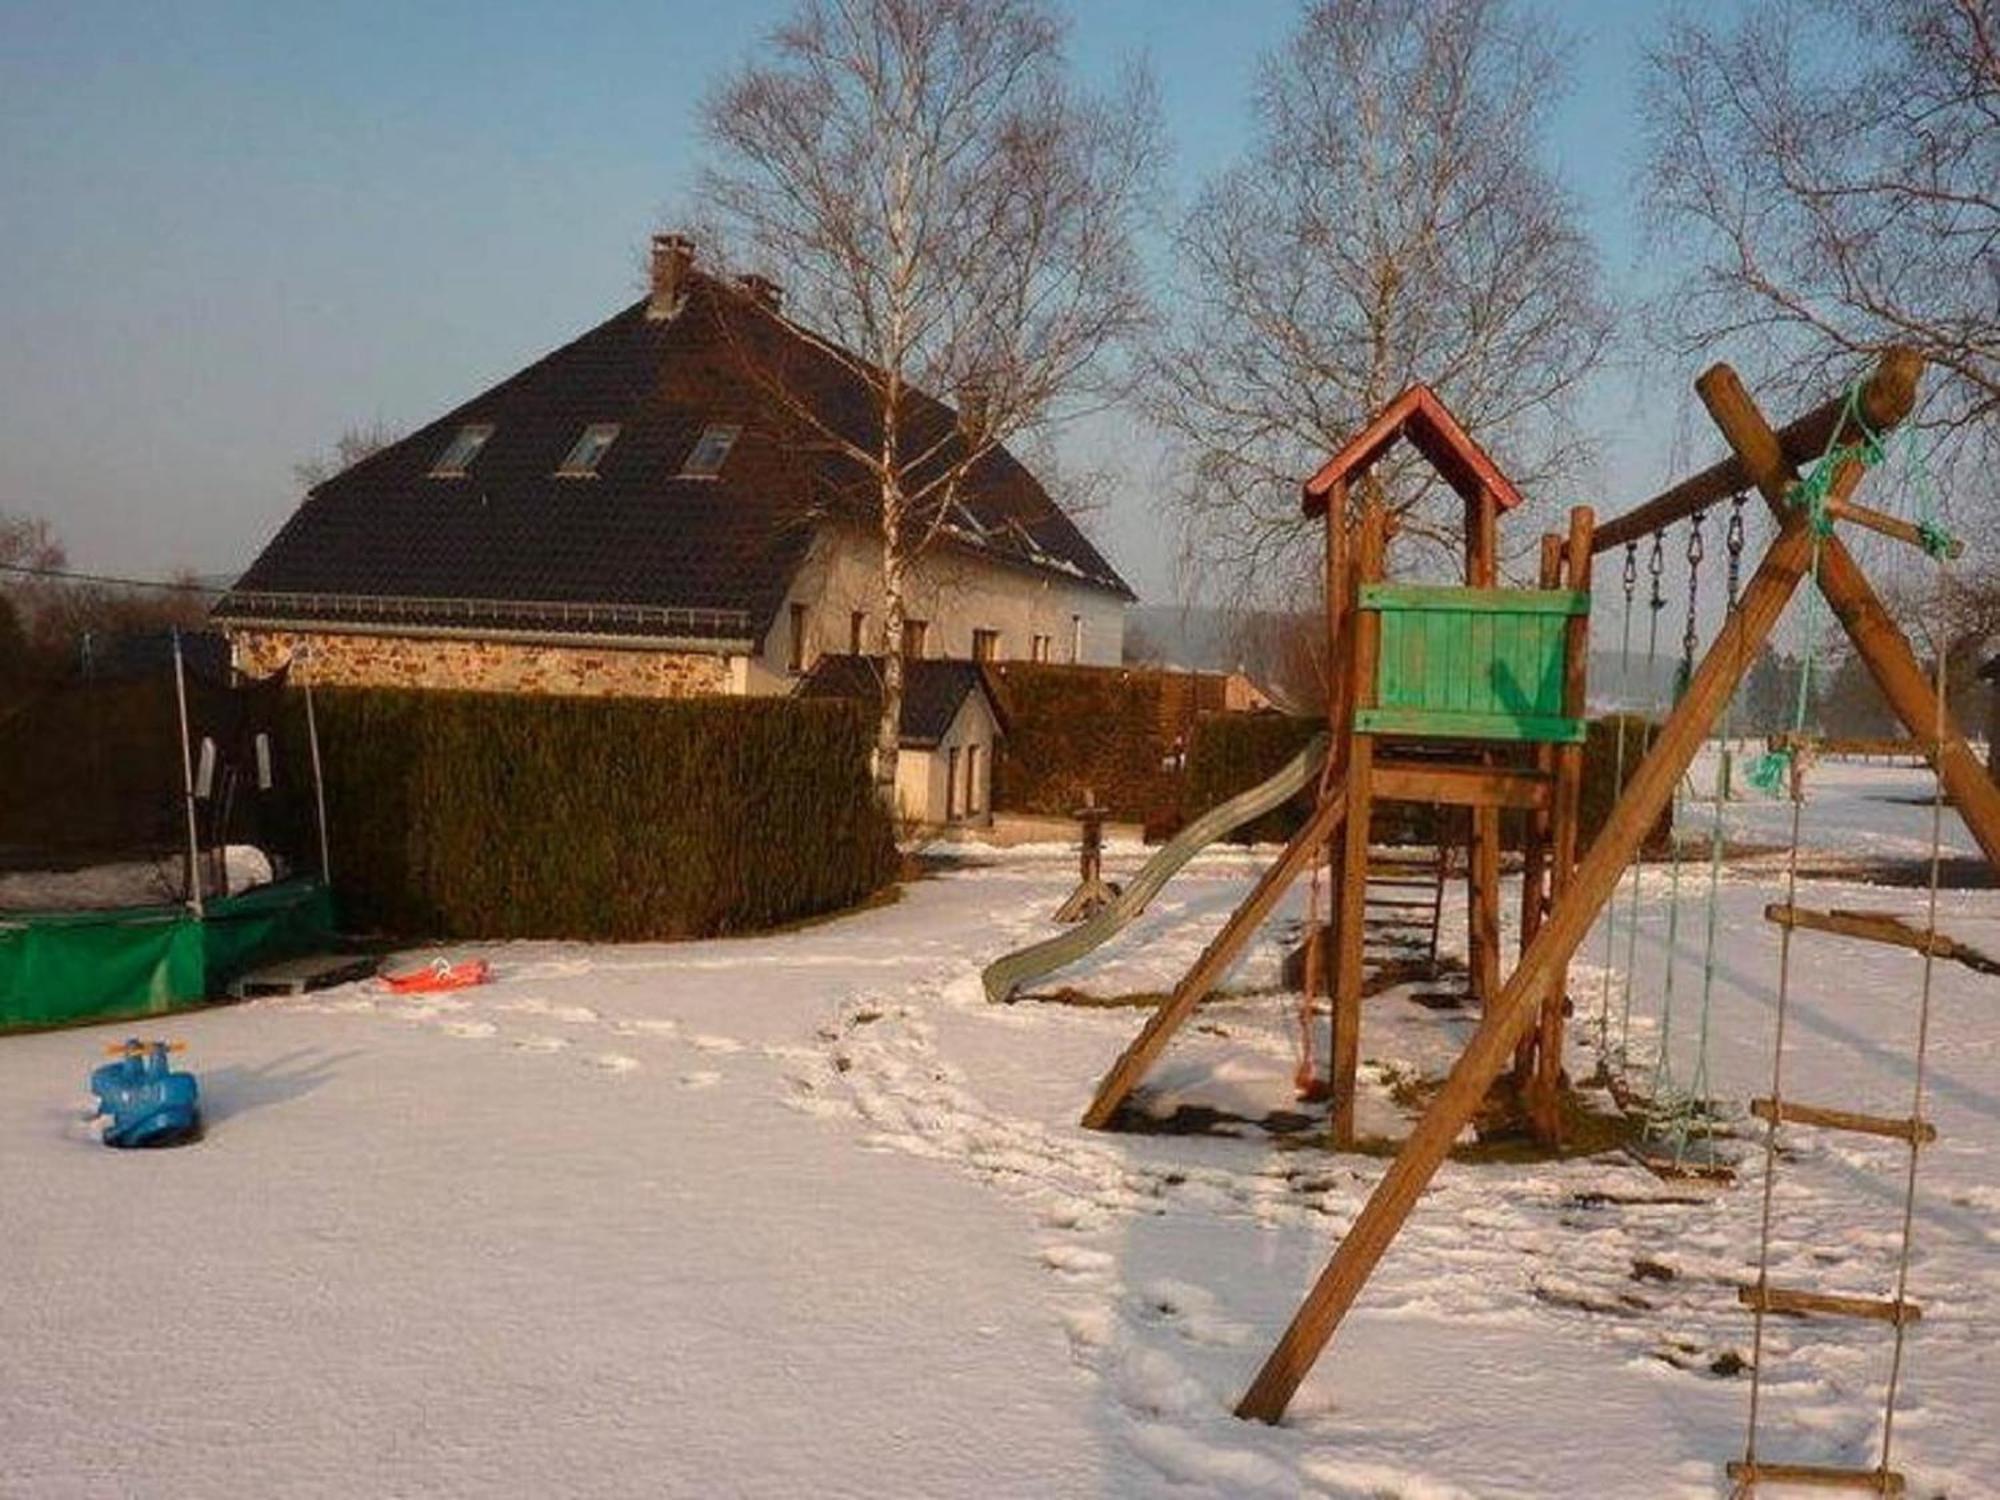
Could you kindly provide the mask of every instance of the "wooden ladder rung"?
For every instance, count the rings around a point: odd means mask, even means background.
[[[1879,1468],[1862,1469],[1834,1466],[1744,1460],[1727,1464],[1728,1477],[1740,1485],[1764,1482],[1830,1489],[1856,1490],[1899,1497],[1905,1493],[1905,1479],[1901,1472]]]
[[[1774,902],[1765,908],[1764,919],[1782,927],[1819,931],[1932,953],[1939,957],[1968,961],[1966,954],[1977,954],[1943,933],[1932,933],[1890,913],[1844,910],[1822,911]]]
[[[1365,883],[1370,887],[1419,889],[1434,890],[1437,884],[1436,879],[1382,875],[1371,871]]]
[[[1794,1123],[1880,1136],[1922,1144],[1934,1142],[1938,1136],[1935,1126],[1920,1119],[1888,1117],[1761,1098],[1751,1100],[1750,1111],[1757,1118],[1772,1122]]]
[[[1427,911],[1434,909],[1435,902],[1429,900],[1378,896],[1371,893],[1365,896],[1366,905],[1392,909],[1422,910]]]
[[[1768,1312],[1807,1314],[1819,1313],[1903,1324],[1915,1323],[1921,1319],[1921,1308],[1911,1301],[1818,1293],[1786,1288],[1753,1285],[1738,1288],[1738,1300],[1746,1306]]]

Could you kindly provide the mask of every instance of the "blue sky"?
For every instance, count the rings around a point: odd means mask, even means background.
[[[789,7],[781,0],[740,0],[732,5],[292,4],[120,5],[74,1],[0,5],[0,507],[49,517],[78,565],[154,576],[176,567],[222,572],[244,565],[297,501],[289,470],[354,423],[418,424],[603,318],[634,294],[644,238],[683,207],[699,153],[695,101]],[[1290,1],[1078,0],[1072,53],[1084,73],[1105,77],[1134,52],[1149,57],[1158,75],[1182,192],[1241,147],[1255,62],[1291,25]],[[1633,104],[1641,46],[1665,13],[1649,0],[1541,5],[1589,54],[1549,142],[1553,163],[1580,193],[1614,287],[1630,286],[1639,266],[1630,182],[1638,142]],[[1590,401],[1591,424],[1616,433],[1602,476],[1613,509],[1663,482],[1674,418],[1635,411],[1623,379],[1609,377]],[[1166,598],[1173,586],[1157,498],[1135,477],[1096,529],[1147,597]],[[1670,414],[1692,371],[1676,372],[1662,410]]]

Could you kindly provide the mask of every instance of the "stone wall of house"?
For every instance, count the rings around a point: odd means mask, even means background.
[[[302,646],[309,648],[312,679],[318,685],[387,687],[610,696],[688,697],[732,692],[734,675],[727,657],[715,654],[549,645],[501,641],[271,630],[237,629],[230,631],[234,664],[240,671],[263,676],[296,659]]]

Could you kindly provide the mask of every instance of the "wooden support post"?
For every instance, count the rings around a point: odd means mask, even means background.
[[[1894,712],[1927,748],[1937,740],[1938,707],[1930,678],[1918,663],[1909,643],[1838,536],[1823,541],[1817,574],[1820,589]],[[1932,753],[1933,765],[1955,807],[1990,863],[2000,867],[2000,787],[1974,757],[1956,721],[1946,714],[1943,740]],[[1711,411],[1726,410],[1745,425],[1745,436],[1762,468],[1751,470],[1761,494],[1782,522],[1791,510],[1786,492],[1796,477],[1780,446],[1732,370],[1719,364],[1695,382]],[[1891,373],[1914,390],[1914,371],[1922,362],[1904,351],[1892,351],[1876,381]],[[1891,372],[1891,360],[1902,357]]]
[[[1343,786],[1337,783],[1323,793],[1310,820],[1295,835],[1277,861],[1268,868],[1216,937],[1210,942],[1177,987],[1148,1020],[1139,1035],[1106,1074],[1081,1122],[1088,1128],[1104,1128],[1163,1051],[1172,1034],[1189,1018],[1298,876],[1305,871],[1343,821],[1347,805]]]
[[[1543,998],[1535,1052],[1535,1071],[1527,1096],[1528,1114],[1537,1139],[1546,1146],[1558,1146],[1561,1139],[1560,1101],[1567,997],[1567,962],[1562,964]],[[1573,877],[1577,856],[1585,747],[1579,743],[1555,747],[1551,904],[1562,899]],[[1563,692],[1563,714],[1581,719],[1586,712],[1589,641],[1589,614],[1572,615],[1566,627]],[[1587,507],[1574,507],[1571,512],[1563,581],[1567,588],[1588,592],[1591,586],[1593,512]]]
[[[1693,677],[1517,969],[1486,1013],[1436,1097],[1375,1189],[1236,1410],[1239,1416],[1276,1423],[1490,1086],[1507,1062],[1522,1030],[1534,1022],[1536,1003],[1587,934],[1743,675],[1810,566],[1814,542],[1803,516],[1789,516]],[[1710,410],[1755,480],[1783,483],[1772,471],[1784,458],[1745,440],[1741,424],[1711,403]],[[1844,500],[1861,478],[1861,465],[1849,461],[1836,472],[1832,493]]]
[[[1468,950],[1472,989],[1483,1010],[1498,993],[1500,966],[1500,816],[1498,808],[1486,807],[1471,811],[1472,835],[1468,870],[1469,920]],[[1476,504],[1469,507],[1474,525],[1468,556],[1468,584],[1474,587],[1494,587],[1497,583],[1497,504],[1490,491],[1482,490]]]
[[[1353,744],[1350,655],[1357,597],[1354,575],[1349,485],[1343,477],[1332,484],[1326,498],[1325,589],[1329,634],[1326,684],[1330,747],[1319,791],[1322,799],[1336,795],[1336,789],[1343,786]],[[1349,874],[1343,838],[1329,839],[1325,852],[1328,905],[1322,946],[1319,991],[1328,1000],[1329,1038],[1325,1083],[1328,1099],[1338,1098],[1339,1053],[1335,976],[1340,943],[1340,911]],[[1353,876],[1365,887],[1367,875],[1365,864]]]
[[[1554,813],[1553,796],[1547,806],[1532,811],[1524,821],[1523,860],[1519,930],[1520,948],[1524,951],[1543,921],[1547,891],[1547,870]],[[1541,539],[1537,583],[1544,590],[1556,589],[1561,583],[1562,537],[1555,533],[1545,533]],[[1534,1072],[1534,1037],[1525,1037],[1517,1050],[1514,1067],[1514,1084],[1525,1093]],[[1552,746],[1538,745],[1534,749],[1535,770],[1553,783],[1555,760]]]
[[[1351,734],[1345,786],[1348,802],[1342,846],[1343,881],[1337,889],[1336,953],[1332,978],[1332,1138],[1337,1149],[1353,1145],[1364,967],[1366,878],[1373,795],[1373,740],[1369,735]],[[1347,702],[1351,709],[1374,705],[1381,625],[1378,613],[1356,609],[1351,621]],[[1380,496],[1371,496],[1363,518],[1353,568],[1358,584],[1379,581],[1383,571],[1387,516]]]

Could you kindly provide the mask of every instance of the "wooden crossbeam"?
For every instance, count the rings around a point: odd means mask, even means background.
[[[1898,1497],[1906,1493],[1906,1479],[1900,1472],[1883,1468],[1863,1469],[1836,1466],[1744,1460],[1727,1464],[1728,1477],[1740,1487],[1753,1487],[1762,1482],[1828,1489],[1852,1490]]]
[[[1904,1140],[1914,1144],[1929,1144],[1938,1138],[1935,1126],[1921,1119],[1888,1117],[1803,1104],[1788,1100],[1776,1101],[1769,1098],[1754,1098],[1749,1111],[1757,1118],[1773,1123],[1793,1123]]]
[[[1889,1299],[1820,1293],[1799,1289],[1752,1285],[1738,1288],[1738,1300],[1745,1306],[1759,1311],[1805,1315],[1820,1314],[1909,1325],[1922,1320],[1921,1307],[1907,1300]]]
[[[1915,524],[1878,510],[1849,501],[1831,508],[1834,519],[1848,521],[1891,538],[1922,549],[1926,548],[1929,540]],[[1945,544],[1945,555],[1954,560],[1963,555],[1964,547],[1962,541],[1952,537]]]
[[[1325,790],[1313,814],[1265,873],[1170,995],[1149,1018],[1139,1034],[1103,1078],[1081,1122],[1088,1128],[1104,1129],[1159,1056],[1174,1032],[1192,1015],[1285,893],[1343,822],[1347,805],[1344,786],[1337,782]]]
[[[1374,768],[1374,799],[1379,800],[1473,807],[1541,808],[1550,805],[1552,777],[1534,770],[1488,767],[1405,764],[1377,759]]]
[[[1737,452],[1597,528],[1593,541],[1593,550],[1602,553],[1647,536],[1735,494],[1758,482],[1741,453]],[[1901,423],[1913,409],[1923,360],[1910,350],[1894,349],[1886,352],[1860,392],[1859,413],[1868,430],[1880,436]],[[1810,464],[1836,440],[1860,438],[1860,432],[1842,432],[1848,401],[1839,395],[1774,434],[1775,458],[1785,468],[1802,468]]]
[[[1984,973],[2000,973],[2000,961],[1942,933],[1933,933],[1891,913],[1836,909],[1824,912],[1779,902],[1766,905],[1764,919],[1782,927],[1819,931],[1906,948],[1955,961]]]

